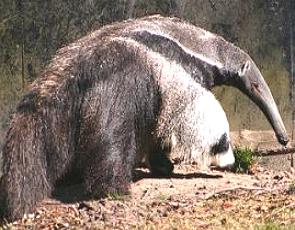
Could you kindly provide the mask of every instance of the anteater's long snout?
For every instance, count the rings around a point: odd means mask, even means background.
[[[253,62],[249,62],[244,65],[239,73],[238,81],[236,86],[250,98],[254,103],[258,105],[265,115],[273,128],[275,132],[277,138],[279,142],[283,145],[287,145],[289,139],[285,127],[278,109],[271,92],[262,75],[256,66]]]

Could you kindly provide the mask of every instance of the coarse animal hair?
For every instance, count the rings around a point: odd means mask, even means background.
[[[51,194],[57,181],[70,170],[74,167],[80,169],[85,181],[85,187],[88,192],[96,196],[102,196],[109,193],[118,192],[126,193],[132,177],[132,170],[138,160],[142,158],[141,154],[152,151],[150,148],[155,148],[155,151],[160,152],[154,144],[152,132],[155,128],[161,102],[159,87],[151,71],[147,68],[145,60],[138,58],[135,50],[128,50],[124,44],[107,37],[99,43],[92,53],[84,53],[79,56],[79,63],[68,66],[52,63],[37,81],[33,84],[32,88],[19,104],[7,134],[3,150],[4,165],[0,188],[0,197],[1,211],[6,218],[13,219],[21,217],[24,213],[33,211],[38,201]]]
[[[33,211],[38,203],[44,198],[51,195],[59,180],[74,170],[80,173],[85,185],[85,191],[94,196],[103,196],[110,193],[127,193],[132,177],[132,170],[145,156],[148,160],[151,171],[156,174],[169,175],[174,168],[168,157],[171,150],[171,140],[173,132],[177,133],[178,142],[182,146],[192,147],[184,135],[188,135],[197,140],[201,129],[195,129],[193,124],[186,124],[182,118],[195,122],[200,118],[192,116],[195,112],[199,114],[206,110],[196,106],[199,102],[195,90],[202,90],[196,83],[207,89],[211,89],[214,85],[227,84],[228,79],[238,79],[237,73],[240,69],[240,64],[249,59],[248,55],[219,37],[178,19],[154,16],[141,19],[125,21],[104,27],[59,50],[53,59],[20,102],[10,124],[2,150],[3,158],[3,175],[0,181],[0,217],[13,220]],[[216,152],[225,150],[219,147],[229,136],[220,139],[210,148]],[[182,124],[194,131],[186,134],[182,128]],[[228,49],[231,53],[229,61],[223,59]],[[204,98],[211,98],[213,104],[215,99],[209,94]],[[178,126],[172,127],[177,120]],[[197,49],[192,43],[197,42]],[[224,124],[226,119],[221,115]],[[203,45],[209,49],[201,49]],[[209,130],[215,130],[212,125]],[[224,133],[228,132],[226,127]]]
[[[171,146],[171,150],[170,154],[184,163],[197,163],[200,169],[208,169],[209,166],[227,167],[233,165],[235,160],[230,143],[229,124],[224,111],[221,106],[212,93],[196,82],[192,82],[189,89],[186,90],[186,94],[191,95],[182,98],[181,105],[176,100],[172,100],[169,105],[170,108],[165,108],[165,103],[160,117],[158,130],[157,134],[163,139],[167,146]],[[172,90],[169,92],[173,95],[175,92]]]

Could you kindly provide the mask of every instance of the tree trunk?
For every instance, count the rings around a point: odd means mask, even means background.
[[[127,0],[127,7],[126,14],[127,18],[132,18],[133,16],[133,14],[135,7],[136,0]]]
[[[292,115],[292,136],[291,134],[292,141],[294,141],[295,123],[295,83],[294,64],[294,43],[293,39],[294,39],[293,23],[293,19],[294,19],[292,10],[290,10],[289,13],[289,19],[290,37],[290,54],[291,78],[291,89]],[[291,166],[294,167],[294,153],[291,153]],[[293,6],[294,2],[290,0],[290,5],[291,5],[290,9],[293,9]]]

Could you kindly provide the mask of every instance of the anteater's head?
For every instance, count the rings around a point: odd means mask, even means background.
[[[250,98],[254,103],[258,105],[265,115],[273,128],[276,134],[277,139],[282,145],[286,145],[289,142],[286,130],[280,115],[276,104],[274,100],[270,90],[258,68],[253,61],[250,59],[241,64],[240,68],[232,79],[228,84],[232,85],[240,90]]]

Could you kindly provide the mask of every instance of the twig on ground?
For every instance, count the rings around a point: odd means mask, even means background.
[[[263,191],[270,192],[274,191],[274,189],[270,189],[258,187],[247,187],[239,186],[237,187],[222,189],[215,191],[207,195],[206,195],[204,199],[207,200],[215,196],[224,194],[225,193],[234,191],[239,190],[246,190],[250,191],[257,190]]]
[[[255,151],[255,155],[263,156],[267,156],[282,155],[286,154],[293,153],[295,152],[295,147],[289,147],[287,148],[282,148],[271,150],[263,149],[265,150],[259,150]]]

